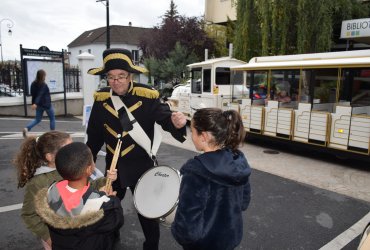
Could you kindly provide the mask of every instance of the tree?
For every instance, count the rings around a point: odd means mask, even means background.
[[[231,43],[234,44],[234,40],[236,27],[235,22],[231,21],[232,20],[228,17],[227,16],[226,31],[226,42],[227,44]]]
[[[214,53],[215,47],[215,41],[207,36],[207,34],[204,29],[204,23],[203,18],[197,17],[189,17],[178,15],[175,4],[171,0],[170,9],[163,15],[161,24],[153,28],[152,34],[147,37],[141,39],[140,46],[143,52],[143,58],[148,69],[149,69],[151,76],[156,77],[156,73],[151,71],[159,65],[165,67],[162,63],[166,62],[169,63],[168,59],[171,57],[170,53],[175,50],[177,53],[179,48],[177,44],[185,49],[186,56],[182,58],[190,58],[194,61],[188,62],[190,63],[199,60],[203,57],[205,48],[208,48],[211,54]],[[163,71],[159,77],[167,78],[169,75],[163,75]],[[172,72],[172,75],[176,75],[176,72]]]
[[[143,57],[146,58],[153,57],[157,59],[162,59],[166,58],[169,53],[174,47],[177,41],[178,33],[181,27],[179,21],[180,17],[177,11],[177,7],[172,0],[171,0],[170,7],[163,16],[161,24],[154,27],[150,35],[141,39],[140,46],[143,52]]]
[[[324,52],[330,50],[334,42],[338,42],[342,20],[361,18],[369,16],[369,3],[356,0],[339,0],[335,1],[321,0],[238,0],[237,7],[237,13],[236,30],[234,40],[236,57],[242,60],[248,60],[254,56],[288,54]]]
[[[172,80],[173,84],[178,84],[186,80],[184,79],[186,78],[184,74],[187,70],[186,66],[191,63],[197,60],[196,56],[193,53],[191,54],[188,53],[186,48],[183,46],[178,42],[177,42],[174,49],[169,53],[169,57],[164,60],[163,66],[160,70],[161,74],[161,78],[166,80],[168,81]]]
[[[207,24],[205,27],[206,32],[208,36],[214,40],[215,44],[214,56],[217,57],[227,56],[229,51],[228,50],[228,46],[230,42],[232,43],[229,38],[233,39],[229,32],[233,32],[231,26],[226,26],[215,24]]]
[[[332,31],[332,14],[331,16],[332,3],[331,1],[321,0],[314,1],[308,0],[298,0],[297,11],[297,15],[298,19],[297,24],[297,53],[311,53],[318,52],[329,51],[331,47]]]
[[[235,42],[235,57],[241,60],[248,61],[252,57],[260,54],[260,33],[261,29],[257,21],[257,16],[255,8],[255,0],[238,0],[237,5],[237,17],[235,35],[234,44]]]
[[[149,81],[151,82],[151,78],[153,77],[155,79],[160,79],[160,70],[162,67],[162,62],[151,56],[149,57],[144,59],[144,64],[149,73],[148,74]],[[154,84],[153,82],[152,84]]]

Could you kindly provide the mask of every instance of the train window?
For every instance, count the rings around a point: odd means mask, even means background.
[[[257,104],[264,104],[264,100],[267,96],[267,90],[268,82],[267,84],[268,76],[268,71],[250,71],[248,72],[247,73],[247,83],[250,87],[250,96],[254,103]]]
[[[343,69],[342,73],[341,82],[341,86],[339,96],[339,102],[351,102],[353,106],[370,106],[370,68],[364,68],[362,69]]]
[[[201,68],[195,68],[197,69],[192,69],[191,78],[191,93],[201,94],[201,81],[202,73]]]
[[[244,73],[241,71],[231,71],[231,77],[230,75],[232,87],[232,93],[233,99],[248,98],[249,98],[249,86],[246,86],[246,84],[244,84]]]
[[[313,103],[335,103],[337,99],[336,97],[337,89],[338,71],[337,67],[332,69],[315,69],[314,72],[314,91],[314,96]]]
[[[231,83],[234,85],[242,85],[244,81],[243,80],[243,72],[241,71],[232,71],[230,75]]]
[[[271,76],[269,98],[272,100],[276,100],[282,103],[290,103],[298,100],[299,81],[300,75],[300,70],[271,70]]]
[[[207,93],[211,92],[211,69],[204,69],[203,72],[203,92],[209,92]]]
[[[303,103],[311,103],[310,85],[312,76],[313,75],[311,70],[302,70],[302,79],[300,87],[300,90],[299,101]]]
[[[226,67],[217,67],[216,70],[216,78],[215,83],[218,85],[230,85],[230,68]]]

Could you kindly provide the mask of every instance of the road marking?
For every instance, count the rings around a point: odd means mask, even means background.
[[[1,207],[0,208],[0,213],[5,212],[11,211],[18,210],[22,208],[23,203],[19,203],[19,204],[12,205]]]
[[[23,139],[23,134],[20,132],[15,133],[13,132],[0,132],[0,139],[6,140],[15,139]],[[70,134],[72,138],[84,138],[85,136],[85,132],[66,132]],[[46,132],[29,132],[28,134],[31,136],[39,136]],[[1,135],[4,134],[6,135]]]
[[[35,117],[23,118],[19,118],[5,117],[7,118],[2,117],[1,119],[0,117],[0,120],[15,121],[27,121],[35,119],[33,118]],[[82,124],[82,120],[74,121],[60,120],[56,119],[56,123],[78,123]],[[49,122],[49,119],[42,119],[42,122]]]
[[[331,241],[319,249],[320,250],[324,250],[341,249],[344,247],[362,233],[366,225],[369,223],[370,219],[370,212],[367,214],[361,219],[357,222],[351,227],[339,235]]]

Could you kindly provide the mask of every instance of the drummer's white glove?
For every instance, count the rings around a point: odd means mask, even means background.
[[[179,129],[185,126],[187,121],[185,115],[181,112],[173,112],[171,116],[171,120],[174,125],[177,129]]]

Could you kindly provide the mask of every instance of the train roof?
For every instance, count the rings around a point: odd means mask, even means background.
[[[200,62],[194,63],[187,65],[187,67],[192,68],[208,66],[212,66],[216,64],[225,64],[225,68],[226,67],[233,65],[244,64],[245,62],[234,58],[226,57],[219,57],[221,58],[216,58],[210,59]]]
[[[359,50],[355,51],[334,52],[324,53],[301,54],[295,55],[272,56],[264,57],[256,57],[251,59],[249,63],[235,66],[231,67],[231,69],[236,70],[280,69],[288,69],[311,68],[335,68],[339,66],[342,67],[370,67],[370,50]]]

